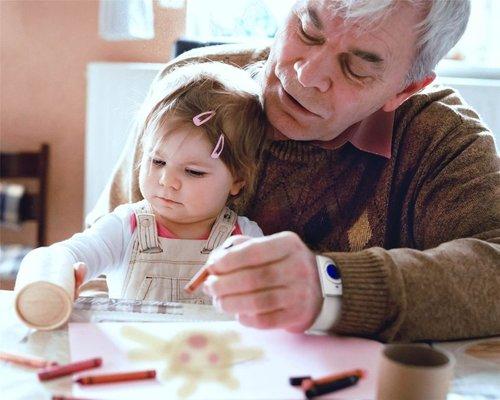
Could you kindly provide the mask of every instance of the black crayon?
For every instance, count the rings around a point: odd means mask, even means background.
[[[306,397],[309,399],[326,394],[331,393],[338,390],[352,386],[358,382],[360,376],[350,376],[344,378],[327,383],[313,386],[313,387],[305,392]]]

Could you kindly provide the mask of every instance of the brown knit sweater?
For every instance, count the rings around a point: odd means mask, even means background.
[[[500,334],[500,164],[491,134],[475,114],[451,88],[433,87],[413,96],[396,111],[391,160],[361,151],[348,143],[336,150],[327,150],[305,142],[273,142],[265,153],[260,167],[257,190],[250,205],[240,212],[259,223],[265,234],[286,230],[297,232],[313,251],[325,253],[335,260],[341,271],[343,282],[342,312],[334,332],[371,337],[386,341],[447,340]],[[111,184],[90,217],[94,219],[123,202],[141,200],[134,164],[140,157],[140,152],[133,157],[135,142],[130,141]],[[242,47],[226,46],[192,51],[181,58],[185,60],[205,58],[232,62],[241,65],[266,56],[266,49],[251,51]]]

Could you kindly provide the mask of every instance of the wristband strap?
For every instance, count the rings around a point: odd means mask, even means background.
[[[322,307],[320,312],[318,316],[313,324],[308,330],[312,331],[328,332],[334,325],[340,315],[341,303],[340,297],[331,297],[329,296],[324,298]]]
[[[323,297],[323,302],[321,310],[314,323],[309,329],[311,331],[327,331],[331,329],[340,315],[342,288],[340,273],[333,260],[325,256],[317,255],[316,259]]]

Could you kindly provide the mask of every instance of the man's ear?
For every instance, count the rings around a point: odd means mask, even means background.
[[[399,107],[403,102],[407,100],[410,96],[424,88],[432,82],[433,82],[436,76],[434,72],[433,72],[421,80],[413,83],[409,85],[384,104],[383,109],[385,112],[389,112],[393,111]]]
[[[246,182],[242,179],[237,179],[233,181],[233,182],[230,189],[230,193],[232,196],[236,196],[240,193],[241,189],[245,186]]]

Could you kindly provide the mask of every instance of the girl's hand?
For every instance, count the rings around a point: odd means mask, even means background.
[[[73,265],[75,277],[75,300],[78,296],[79,292],[79,288],[82,284],[84,281],[87,270],[86,264],[82,262],[78,262]]]

